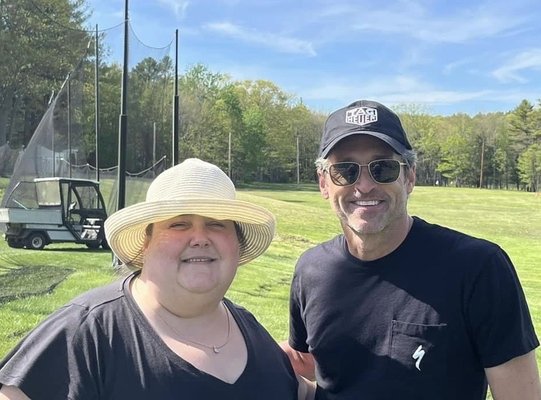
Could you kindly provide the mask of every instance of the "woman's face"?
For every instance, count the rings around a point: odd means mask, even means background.
[[[154,223],[151,234],[147,237],[144,247],[144,263],[142,275],[156,285],[160,291],[167,291],[167,295],[182,294],[210,294],[222,297],[229,287],[236,273],[239,261],[240,247],[234,223],[228,220],[216,220],[196,215],[182,215],[167,220]]]

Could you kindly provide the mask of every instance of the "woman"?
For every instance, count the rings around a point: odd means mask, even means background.
[[[238,266],[249,262],[263,253],[273,240],[275,221],[273,215],[262,207],[235,199],[235,188],[231,181],[218,167],[197,159],[189,159],[158,176],[148,189],[146,201],[117,211],[106,220],[105,231],[109,245],[120,261],[136,271],[120,282],[88,292],[56,312],[25,338],[0,364],[0,399],[242,399],[313,399],[313,386],[302,378],[298,381],[287,358],[269,334],[249,312],[224,297],[235,275]]]

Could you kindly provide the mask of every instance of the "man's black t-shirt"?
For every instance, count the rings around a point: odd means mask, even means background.
[[[307,251],[298,261],[291,289],[290,345],[299,351],[312,353],[317,361],[318,399],[348,399],[379,400],[384,399],[419,400],[426,399],[479,400],[485,398],[487,387],[484,368],[496,366],[534,349],[538,344],[524,296],[515,271],[507,255],[495,244],[468,236],[415,218],[413,226],[405,241],[392,253],[376,261],[364,262],[350,255],[342,235]]]

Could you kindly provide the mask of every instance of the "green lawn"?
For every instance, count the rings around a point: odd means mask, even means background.
[[[227,296],[252,311],[278,341],[287,338],[288,302],[289,284],[296,259],[306,249],[341,232],[339,226],[327,202],[321,198],[315,185],[255,185],[240,189],[239,198],[263,205],[275,213],[278,221],[278,231],[275,239],[267,253],[250,264],[241,267],[234,283]],[[515,264],[524,287],[537,332],[541,333],[541,197],[524,192],[435,187],[416,187],[410,201],[410,212],[429,221],[446,225],[497,242],[508,252]],[[0,241],[0,357],[4,355],[24,334],[55,309],[79,293],[110,281],[116,277],[111,267],[111,253],[104,251],[91,251],[80,245],[49,245],[42,251],[19,250],[8,248],[4,241]],[[541,353],[537,359],[541,367]]]

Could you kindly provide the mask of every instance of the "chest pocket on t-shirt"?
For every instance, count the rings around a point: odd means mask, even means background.
[[[444,377],[446,373],[447,325],[443,324],[433,325],[415,324],[392,320],[392,334],[390,342],[390,349],[389,353],[391,368],[396,377],[419,379],[430,377]]]

